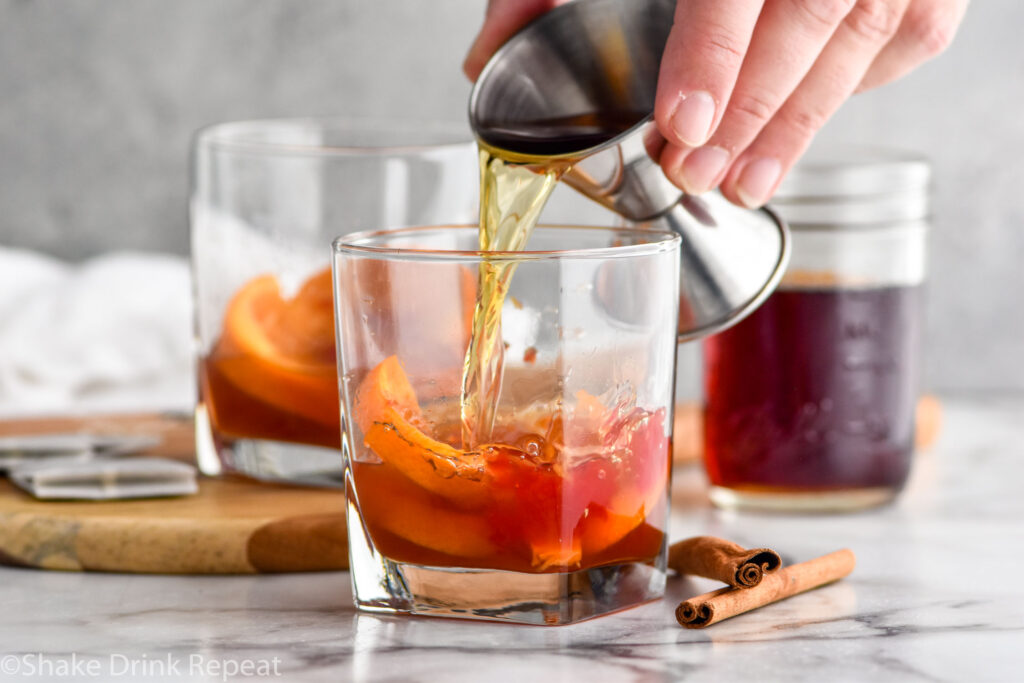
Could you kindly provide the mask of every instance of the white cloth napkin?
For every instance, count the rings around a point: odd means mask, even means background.
[[[0,416],[48,413],[75,413],[162,410],[189,410],[194,400],[194,376],[191,355],[191,294],[188,264],[184,258],[167,255],[124,252],[108,254],[73,265],[31,252],[0,247],[0,380]]]

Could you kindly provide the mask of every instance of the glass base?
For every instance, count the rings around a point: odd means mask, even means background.
[[[358,511],[350,502],[347,513],[354,602],[360,610],[382,613],[403,613],[553,626],[570,624],[639,605],[663,597],[666,577],[664,548],[655,564],[632,562],[567,573],[534,574],[500,570],[434,567],[395,562],[377,553],[360,522]]]
[[[712,485],[708,493],[713,504],[720,508],[764,511],[817,513],[822,512],[848,512],[880,506],[890,502],[899,494],[899,488],[881,487],[805,492],[782,489],[738,489]]]
[[[210,476],[219,476],[225,474],[236,474],[263,481],[335,488],[342,488],[344,483],[341,451],[325,448],[285,442],[256,439],[228,439],[218,434],[213,428],[204,404],[198,403],[195,412],[195,428],[197,463],[201,473]]]

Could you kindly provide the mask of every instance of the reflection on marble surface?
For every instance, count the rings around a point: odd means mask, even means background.
[[[0,680],[109,680],[134,661],[138,670],[127,680],[222,680],[216,663],[277,660],[277,679],[291,681],[588,681],[725,681],[739,679],[810,681],[911,680],[934,681],[1018,680],[1024,656],[1024,588],[1019,581],[1024,523],[1024,400],[948,401],[945,434],[934,451],[919,456],[909,489],[894,506],[862,514],[826,517],[742,514],[711,509],[703,495],[703,476],[696,468],[676,473],[672,538],[704,533],[725,536],[749,547],[766,545],[779,549],[787,562],[804,560],[846,545],[858,554],[858,567],[849,579],[695,632],[676,626],[672,612],[678,601],[716,586],[708,580],[670,579],[667,599],[573,626],[555,628],[355,614],[347,573],[245,577],[182,577],[55,573],[0,568]],[[63,675],[55,666],[75,660],[78,676]],[[48,666],[50,675],[29,675],[28,669]]]

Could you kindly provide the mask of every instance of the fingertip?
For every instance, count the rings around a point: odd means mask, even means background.
[[[747,162],[744,158],[736,158],[726,173],[718,187],[719,192],[729,201],[734,204],[743,208],[747,208],[740,199],[735,190],[736,182],[740,172]]]
[[[659,160],[662,170],[665,175],[673,185],[685,192],[686,190],[683,184],[682,168],[684,160],[691,150],[686,147],[682,147],[668,142],[663,149]]]
[[[707,145],[695,149],[687,156],[681,167],[681,186],[689,195],[700,195],[717,187],[726,173],[730,162],[730,154],[726,149],[711,145]]]
[[[476,80],[495,51],[528,22],[559,4],[563,0],[492,0],[488,5],[483,25],[468,52],[462,66],[463,71],[472,82]]]
[[[723,183],[719,188],[719,192],[731,203],[741,208],[748,208],[736,193],[734,188]]]
[[[682,93],[678,91],[667,93],[667,88],[659,88],[655,101],[654,114],[654,118],[658,128],[663,137],[672,144],[678,145],[682,142],[677,140],[675,133],[670,123]]]
[[[778,158],[767,156],[751,159],[734,165],[721,187],[722,194],[733,203],[745,208],[752,209],[760,208],[768,202],[774,194],[782,180],[784,168]]]
[[[483,65],[479,59],[474,55],[471,54],[467,56],[462,65],[462,71],[471,82],[475,82],[482,70]]]
[[[485,25],[472,44],[467,53],[462,65],[462,70],[471,82],[475,82],[492,54],[502,42],[502,36],[494,35],[493,28],[489,25]]]

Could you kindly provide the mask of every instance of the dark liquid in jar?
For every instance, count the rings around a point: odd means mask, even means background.
[[[886,287],[867,289],[796,289],[776,291],[759,310],[732,328],[708,340],[705,345],[706,388],[705,439],[706,468],[713,485],[738,489],[789,492],[806,492],[883,487],[898,490],[908,475],[913,447],[914,411],[918,387],[918,348],[921,331],[921,287]]]

